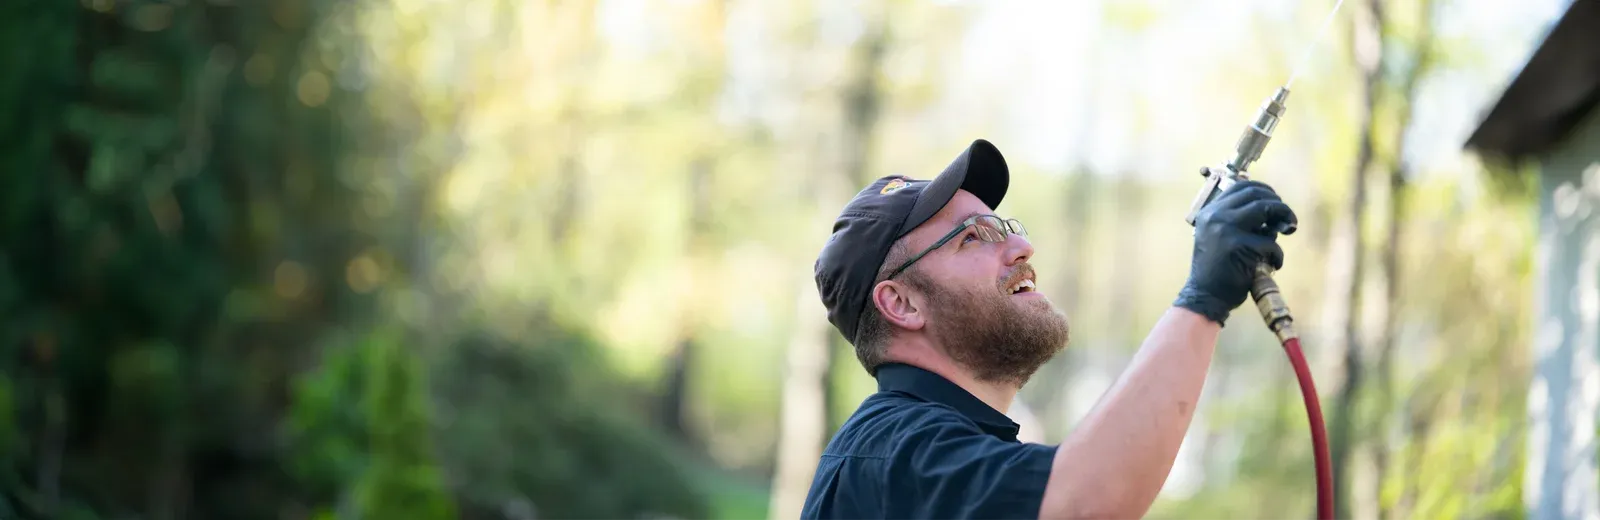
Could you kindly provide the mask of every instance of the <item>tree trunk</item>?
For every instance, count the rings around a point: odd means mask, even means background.
[[[1035,380],[1046,384],[1025,386],[1022,397],[1037,396],[1036,414],[1045,438],[1050,439],[1065,431],[1070,415],[1075,414],[1064,406],[1075,378],[1073,374],[1084,367],[1084,349],[1068,348],[1041,369]],[[1065,198],[1063,244],[1087,244],[1092,220],[1091,203],[1095,186],[1094,175],[1085,164],[1068,176]],[[1082,318],[1080,301],[1083,290],[1084,255],[1066,253],[1058,261],[1061,266],[1059,282],[1047,293],[1068,317],[1069,321],[1075,323]]]
[[[687,415],[691,397],[689,387],[696,358],[699,313],[696,300],[690,298],[685,305],[680,321],[678,344],[668,358],[666,382],[660,396],[662,427],[680,441],[690,445],[696,444]],[[706,260],[703,253],[710,247],[711,219],[711,177],[714,166],[712,156],[708,153],[695,159],[690,165],[688,195],[690,211],[688,237],[684,246],[685,256],[691,264],[688,287],[698,287],[699,272],[695,265]]]
[[[676,440],[687,444],[693,441],[688,423],[687,412],[690,398],[689,385],[690,367],[694,360],[695,339],[687,332],[678,342],[676,347],[669,356],[667,362],[667,373],[660,399],[661,403],[660,421],[664,430]]]
[[[1331,346],[1342,344],[1344,352],[1342,385],[1333,408],[1333,423],[1330,429],[1330,448],[1335,485],[1335,507],[1341,517],[1369,517],[1366,511],[1352,511],[1351,474],[1355,424],[1358,419],[1357,399],[1365,378],[1359,330],[1359,311],[1361,286],[1363,279],[1362,230],[1367,193],[1367,171],[1373,160],[1376,124],[1377,90],[1383,63],[1381,52],[1383,19],[1381,0],[1369,0],[1355,14],[1352,43],[1356,62],[1363,75],[1362,98],[1364,103],[1359,150],[1353,167],[1350,199],[1335,237],[1335,246],[1329,261],[1333,284],[1328,309],[1336,314],[1327,323],[1332,331]]]
[[[1418,2],[1419,32],[1412,54],[1411,66],[1402,81],[1400,105],[1395,108],[1399,114],[1397,144],[1389,165],[1386,233],[1381,261],[1383,294],[1375,315],[1381,326],[1375,345],[1377,350],[1378,415],[1374,430],[1380,438],[1371,446],[1376,473],[1371,493],[1379,498],[1377,516],[1381,518],[1396,518],[1394,507],[1381,499],[1391,459],[1389,442],[1394,418],[1394,374],[1393,361],[1399,326],[1398,318],[1400,275],[1399,262],[1403,225],[1406,218],[1405,200],[1407,195],[1406,183],[1411,169],[1405,158],[1412,142],[1407,138],[1414,118],[1414,106],[1421,79],[1431,71],[1433,52],[1434,1],[1422,0]]]
[[[700,300],[692,293],[705,277],[700,266],[707,262],[714,247],[714,185],[718,154],[715,145],[707,143],[695,152],[688,164],[686,193],[688,201],[687,237],[683,246],[684,256],[688,262],[688,283],[691,293],[680,299],[683,311],[679,319],[678,344],[668,359],[666,383],[662,396],[663,421],[666,429],[682,443],[697,448],[703,446],[694,433],[689,415],[692,404],[692,393],[689,382],[693,380],[697,364],[700,342],[697,336],[702,318]],[[725,74],[725,44],[719,36],[708,36],[696,41],[699,51],[708,63],[705,73],[708,77],[719,78]],[[722,86],[719,81],[696,82],[686,93],[689,103],[711,110],[715,105]],[[725,1],[718,1],[708,6],[699,18],[709,32],[719,34],[727,25],[727,6]]]
[[[879,21],[856,43],[852,52],[854,65],[851,70],[851,76],[842,93],[845,123],[840,142],[844,164],[843,170],[853,190],[866,185],[876,176],[869,171],[868,166],[873,151],[875,130],[882,110],[882,94],[878,78],[888,43],[887,21]]]
[[[1373,487],[1374,496],[1381,496],[1390,456],[1388,442],[1388,437],[1394,390],[1393,357],[1398,326],[1395,310],[1398,306],[1398,261],[1401,233],[1401,224],[1404,213],[1405,179],[1408,169],[1401,160],[1396,160],[1389,177],[1388,221],[1382,259],[1382,264],[1384,295],[1380,302],[1381,308],[1377,313],[1382,323],[1381,334],[1377,341],[1378,355],[1377,363],[1378,405],[1381,409],[1376,435],[1380,437],[1372,446],[1376,477]],[[1380,499],[1378,517],[1390,518],[1392,511]],[[1405,149],[1402,140],[1401,153]]]
[[[1081,104],[1085,111],[1076,121],[1074,154],[1065,184],[1062,244],[1088,244],[1093,226],[1092,202],[1096,199],[1096,174],[1088,158],[1100,125],[1097,119],[1102,77],[1096,74],[1088,74],[1081,77],[1085,87]],[[1083,413],[1069,406],[1071,392],[1080,372],[1090,368],[1084,348],[1068,348],[1042,368],[1036,380],[1055,384],[1051,386],[1039,385],[1040,403],[1038,416],[1048,439],[1064,434],[1071,419]],[[1073,324],[1084,320],[1082,301],[1085,273],[1085,255],[1068,253],[1060,256],[1060,282],[1048,293]],[[1101,29],[1098,24],[1090,24],[1089,70],[1098,70],[1104,61],[1106,44],[1096,37]]]
[[[1117,260],[1112,267],[1113,290],[1108,303],[1111,328],[1110,337],[1115,348],[1136,347],[1139,341],[1135,327],[1143,268],[1141,261],[1139,233],[1117,233],[1114,246]],[[1123,174],[1116,181],[1114,219],[1121,225],[1133,225],[1145,213],[1145,193],[1135,175]]]
[[[1405,141],[1402,137],[1395,159],[1389,169],[1386,231],[1381,254],[1382,296],[1374,302],[1377,306],[1372,315],[1380,325],[1373,345],[1377,350],[1375,377],[1376,385],[1373,438],[1370,448],[1375,475],[1368,493],[1377,498],[1377,518],[1388,518],[1392,511],[1381,499],[1385,476],[1389,466],[1394,387],[1393,360],[1398,325],[1396,315],[1398,306],[1399,258],[1405,178],[1409,169],[1399,157],[1405,153]],[[1402,123],[1399,127],[1403,131],[1407,123]]]
[[[1065,220],[1065,235],[1061,238],[1065,244],[1088,244],[1093,215],[1091,208],[1095,193],[1095,174],[1085,165],[1071,175],[1067,180]],[[1081,307],[1081,294],[1083,290],[1084,255],[1076,254],[1065,254],[1060,260],[1062,267],[1061,281],[1057,293],[1052,298],[1070,318],[1077,317]]]
[[[573,126],[571,146],[561,159],[562,166],[558,174],[559,195],[556,201],[556,207],[551,211],[548,223],[552,244],[562,244],[571,234],[576,222],[576,217],[582,209],[585,178],[582,165],[578,158],[578,149],[583,144],[575,122]]]
[[[854,45],[851,52],[853,66],[842,93],[844,127],[839,137],[843,173],[850,193],[868,184],[875,177],[869,168],[874,149],[875,133],[882,111],[882,91],[878,78],[888,43],[888,13],[875,12],[876,20],[870,20],[867,32]],[[842,405],[837,398],[834,355],[854,356],[849,351],[854,348],[842,336],[834,335],[829,343],[830,361],[825,369],[824,422],[830,432],[836,430],[845,414],[835,408]]]
[[[779,439],[778,467],[768,514],[773,519],[799,517],[814,470],[833,424],[833,418],[845,415],[833,411],[833,355],[838,350],[832,346],[838,334],[828,325],[814,281],[808,277],[798,294],[796,333],[789,350],[783,392],[783,407]],[[843,124],[837,136],[838,171],[842,172],[842,182],[852,194],[872,178],[868,168],[873,148],[873,137],[881,112],[882,97],[878,77],[888,45],[888,15],[880,12],[851,50],[853,62],[848,78],[840,90]],[[823,212],[837,211],[832,202],[835,189],[841,182],[825,182],[818,187],[817,198]]]
[[[61,503],[61,476],[67,449],[65,434],[68,411],[66,401],[59,387],[58,379],[53,373],[45,378],[46,395],[43,400],[44,414],[44,423],[39,439],[37,478],[41,512],[50,515],[58,514]]]
[[[1406,430],[1410,436],[1411,440],[1404,463],[1409,468],[1418,468],[1423,463],[1430,439],[1432,422],[1431,411],[1418,409],[1413,403],[1403,411],[1403,417],[1407,424]],[[1393,511],[1397,518],[1411,518],[1420,492],[1420,479],[1410,475],[1405,481]],[[1416,473],[1414,470],[1407,473]]]
[[[769,508],[769,517],[775,520],[798,518],[826,437],[824,430],[825,420],[824,386],[829,360],[828,342],[834,331],[828,326],[814,281],[808,277],[800,285],[796,307],[796,331],[788,348],[783,383],[777,466]]]
[[[1413,66],[1404,79],[1401,119],[1397,127],[1400,132],[1395,154],[1389,168],[1387,226],[1382,258],[1383,288],[1384,292],[1380,311],[1376,314],[1382,325],[1380,335],[1375,344],[1378,350],[1377,373],[1379,394],[1377,400],[1381,410],[1377,432],[1387,437],[1394,414],[1394,377],[1393,361],[1399,326],[1398,318],[1400,275],[1399,262],[1403,226],[1406,216],[1407,178],[1411,169],[1404,157],[1411,143],[1407,136],[1414,117],[1413,108],[1421,78],[1431,70],[1432,54],[1432,0],[1425,0],[1419,3],[1424,21],[1414,55]],[[1377,478],[1374,485],[1376,496],[1380,496],[1389,465],[1390,448],[1385,438],[1374,444],[1373,455],[1377,469]],[[1379,518],[1394,518],[1394,510],[1380,501]]]

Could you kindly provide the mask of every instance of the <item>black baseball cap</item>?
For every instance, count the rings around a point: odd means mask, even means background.
[[[852,344],[856,343],[860,317],[870,304],[870,294],[878,273],[893,243],[932,217],[948,203],[959,189],[972,193],[992,209],[997,209],[1009,188],[1009,172],[1005,160],[997,148],[987,140],[979,139],[974,141],[938,175],[929,181],[897,175],[881,177],[859,192],[843,209],[833,224],[832,234],[823,247],[814,267],[817,286],[829,320]]]

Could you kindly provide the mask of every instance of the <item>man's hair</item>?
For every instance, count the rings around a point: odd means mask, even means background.
[[[869,301],[864,309],[860,320],[857,340],[854,345],[858,360],[869,375],[875,376],[877,368],[886,362],[885,356],[893,332],[891,327],[877,307],[875,301]],[[873,282],[874,287],[886,279],[891,272],[905,262],[911,255],[907,239],[903,237],[893,243]],[[928,292],[934,288],[931,280],[915,265],[899,274],[901,281],[921,291]]]

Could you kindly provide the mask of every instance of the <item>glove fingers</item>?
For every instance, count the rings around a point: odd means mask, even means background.
[[[1286,229],[1285,234],[1292,234],[1297,230],[1298,222],[1297,216],[1292,209],[1285,203],[1280,200],[1274,200],[1266,207],[1267,213],[1264,223],[1269,230],[1275,230]]]
[[[1282,269],[1284,262],[1284,252],[1280,245],[1272,238],[1263,236],[1253,236],[1245,239],[1245,243],[1253,261],[1266,263],[1276,270]]]
[[[1248,183],[1242,182],[1231,187],[1221,195],[1213,203],[1216,207],[1218,212],[1224,212],[1240,208],[1253,201],[1266,200],[1280,200],[1277,194],[1263,184],[1252,182]]]
[[[1228,221],[1232,222],[1244,229],[1265,235],[1270,232],[1275,239],[1275,231],[1282,228],[1286,224],[1297,225],[1297,217],[1291,208],[1285,203],[1275,197],[1270,199],[1250,201],[1242,207],[1229,212]]]

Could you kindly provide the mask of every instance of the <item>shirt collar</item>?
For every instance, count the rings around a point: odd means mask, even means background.
[[[905,393],[926,401],[947,405],[979,425],[983,431],[1010,441],[1016,441],[1021,427],[1006,415],[991,407],[963,388],[937,374],[919,367],[898,363],[888,363],[878,367],[877,376],[879,390]]]

